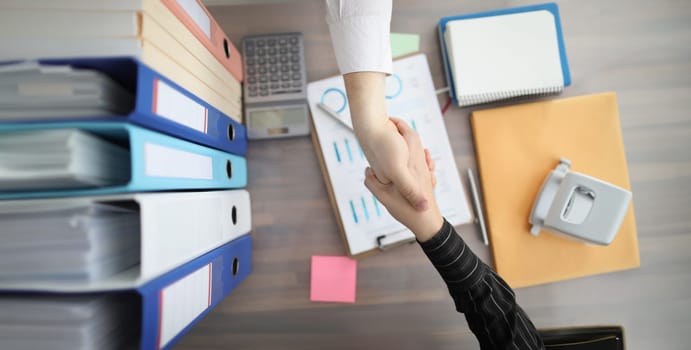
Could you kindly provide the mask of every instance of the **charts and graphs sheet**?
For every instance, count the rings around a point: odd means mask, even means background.
[[[383,206],[364,185],[364,170],[369,164],[352,130],[338,121],[318,107],[317,103],[323,103],[338,114],[346,123],[352,125],[342,76],[337,76],[308,84],[308,98],[314,125],[321,149],[324,162],[328,174],[323,174],[331,184],[334,197],[348,243],[350,254],[354,255],[377,248],[377,237],[385,235],[389,242],[412,238],[412,233],[394,219]],[[472,217],[468,202],[452,152],[425,54],[420,54],[393,62],[393,74],[386,79],[386,94],[388,114],[403,120],[419,133],[424,147],[429,149],[436,164],[435,174],[438,182],[434,192],[443,215],[453,225],[471,222]]]

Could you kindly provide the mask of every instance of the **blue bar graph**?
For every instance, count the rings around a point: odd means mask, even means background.
[[[341,159],[340,154],[338,150],[338,147],[336,142],[333,142],[333,145],[336,157],[339,163],[341,162]]]
[[[349,202],[353,217],[355,223],[358,223],[358,218],[353,201],[351,199]]]
[[[382,216],[381,215],[381,212],[379,206],[378,201],[374,195],[372,195],[372,199],[377,216],[378,217]]]
[[[347,151],[348,157],[351,163],[353,160],[352,153],[348,139],[346,139],[348,138],[344,139],[345,145]]]
[[[413,129],[413,130],[417,131],[417,129],[416,125],[415,120],[411,120],[411,125]]]
[[[365,198],[363,197],[361,197],[361,203],[363,207],[364,212],[366,220],[369,221],[370,217],[369,212],[366,205]]]

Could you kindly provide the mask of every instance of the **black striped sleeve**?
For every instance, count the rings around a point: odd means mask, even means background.
[[[421,247],[446,283],[458,311],[464,314],[471,330],[476,336],[482,349],[543,349],[544,345],[534,326],[526,314],[516,302],[514,293],[508,284],[475,255],[456,232],[453,226],[445,220],[441,230],[431,239],[425,242],[420,242]]]

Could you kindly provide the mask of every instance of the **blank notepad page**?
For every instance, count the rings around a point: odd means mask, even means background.
[[[445,38],[457,97],[460,105],[469,105],[518,96],[559,92],[564,86],[558,35],[554,15],[546,10],[457,20],[448,22],[446,26]]]

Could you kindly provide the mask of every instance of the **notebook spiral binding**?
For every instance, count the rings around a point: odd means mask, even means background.
[[[554,87],[536,88],[515,90],[468,95],[458,97],[459,106],[467,106],[486,103],[494,101],[509,99],[524,96],[541,95],[556,94],[561,92],[564,90],[564,86],[552,86]]]

